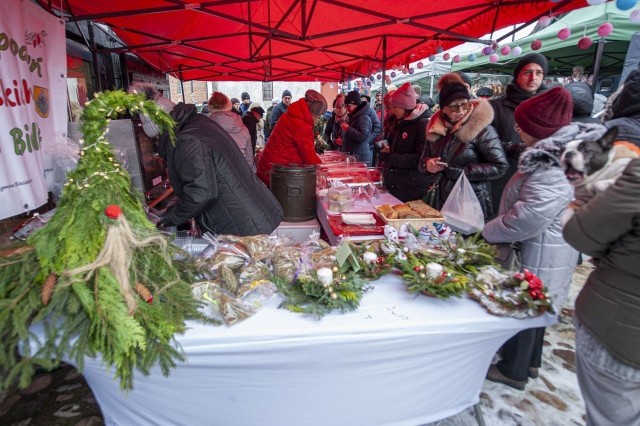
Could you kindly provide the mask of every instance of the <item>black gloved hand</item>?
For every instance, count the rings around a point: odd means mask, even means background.
[[[464,171],[463,168],[455,166],[447,166],[443,171],[448,180],[456,181]]]

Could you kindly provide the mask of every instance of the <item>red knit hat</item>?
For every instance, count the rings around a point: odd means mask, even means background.
[[[405,83],[392,94],[390,96],[389,103],[393,108],[393,106],[405,109],[406,110],[413,110],[416,106],[416,93],[411,84],[407,82]]]
[[[521,103],[515,110],[514,117],[517,124],[524,132],[537,139],[545,139],[553,134],[562,127],[566,126],[571,122],[573,113],[573,101],[570,93],[562,87],[554,87]]]

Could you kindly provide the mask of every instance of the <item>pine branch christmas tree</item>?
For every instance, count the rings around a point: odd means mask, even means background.
[[[65,354],[72,357],[81,370],[84,356],[100,356],[107,367],[113,367],[123,389],[131,389],[134,367],[146,374],[158,363],[166,376],[176,361],[185,359],[174,338],[174,334],[184,332],[186,318],[202,318],[188,282],[187,270],[171,260],[174,250],[147,219],[143,207],[133,192],[129,175],[116,160],[107,138],[107,123],[127,112],[145,114],[160,127],[169,130],[173,139],[173,120],[155,102],[146,100],[143,95],[115,91],[98,94],[87,104],[81,117],[84,137],[77,169],[70,172],[55,214],[47,224],[27,240],[32,248],[0,257],[0,367],[6,372],[3,386],[8,387],[18,378],[21,387],[27,387],[36,366],[50,367]],[[32,355],[29,327],[38,321],[44,325],[47,338]],[[23,355],[16,355],[19,346]]]

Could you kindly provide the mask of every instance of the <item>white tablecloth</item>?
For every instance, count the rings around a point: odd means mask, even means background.
[[[453,415],[478,402],[485,375],[494,354],[504,341],[520,330],[552,324],[556,317],[545,315],[534,319],[520,320],[491,316],[478,304],[468,298],[444,300],[408,294],[399,277],[388,275],[374,283],[374,289],[366,294],[359,309],[347,314],[331,314],[319,320],[275,308],[278,300],[272,300],[253,317],[231,327],[216,327],[190,322],[188,331],[178,339],[188,356],[188,362],[179,365],[165,378],[156,368],[150,376],[135,375],[133,392],[121,392],[117,379],[96,360],[87,359],[83,373],[100,406],[107,425],[131,426],[156,425],[218,425],[222,426],[313,425],[419,425]]]

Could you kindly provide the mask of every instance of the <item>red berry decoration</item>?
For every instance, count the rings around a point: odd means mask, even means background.
[[[416,266],[412,269],[415,269],[413,270],[417,272],[420,271],[420,267],[418,266]]]
[[[122,210],[120,206],[113,204],[112,205],[108,205],[105,209],[105,215],[110,218],[112,219],[116,219],[122,214]]]

